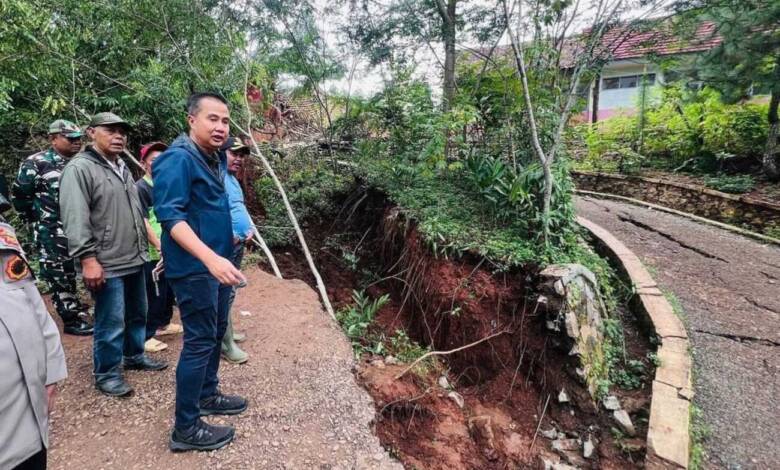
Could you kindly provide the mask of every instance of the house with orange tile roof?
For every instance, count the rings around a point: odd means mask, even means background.
[[[583,94],[587,93],[587,106],[581,118],[590,122],[594,122],[618,115],[628,115],[636,113],[642,98],[650,100],[659,95],[660,85],[676,81],[681,75],[681,69],[694,55],[708,51],[722,42],[712,22],[701,22],[693,33],[684,38],[674,32],[670,24],[665,22],[650,28],[628,31],[620,27],[614,28],[606,32],[601,42],[602,54],[606,62],[598,76]],[[572,62],[576,54],[576,46],[572,46],[564,56],[571,57]],[[642,94],[641,89],[644,85],[646,92]],[[665,67],[661,67],[660,63],[667,63]]]

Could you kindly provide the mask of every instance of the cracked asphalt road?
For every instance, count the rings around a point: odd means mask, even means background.
[[[683,217],[611,200],[578,197],[576,202],[578,213],[610,231],[639,256],[649,268],[662,290],[674,294],[684,312],[684,320],[693,345],[695,403],[702,409],[704,420],[711,432],[705,443],[707,468],[742,469],[780,468],[778,441],[780,434],[780,385],[777,380],[780,362],[780,247],[766,244],[711,226],[698,223]]]

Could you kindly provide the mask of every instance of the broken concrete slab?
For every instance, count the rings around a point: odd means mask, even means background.
[[[648,464],[653,462],[653,467],[648,465],[649,468],[687,468],[688,464],[689,440],[689,410],[690,402],[678,396],[677,388],[654,380],[652,389],[651,418],[649,425],[647,440],[647,456]]]

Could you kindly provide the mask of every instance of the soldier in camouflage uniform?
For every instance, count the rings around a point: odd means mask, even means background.
[[[65,333],[82,336],[92,334],[92,326],[86,321],[88,317],[85,306],[80,302],[77,292],[76,273],[74,262],[68,255],[67,240],[63,231],[59,208],[59,182],[61,173],[68,160],[81,150],[82,131],[74,123],[64,120],[56,120],[49,126],[49,139],[52,145],[48,150],[37,153],[24,160],[12,188],[14,207],[21,217],[31,228],[34,235],[35,248],[38,252],[40,277],[49,284],[54,305],[63,322]]]

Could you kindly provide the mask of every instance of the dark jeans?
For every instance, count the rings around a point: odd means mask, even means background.
[[[139,268],[135,273],[107,279],[103,288],[93,294],[95,301],[95,317],[93,347],[94,375],[97,383],[116,377],[121,376],[121,365],[123,356],[128,363],[143,359],[144,349],[147,302],[143,270]]]
[[[244,253],[245,243],[240,243],[235,245],[234,246],[233,251],[230,260],[235,267],[240,270],[243,257]],[[228,310],[232,307],[233,302],[236,295],[237,289],[236,287],[233,287],[231,291]]]
[[[47,467],[47,452],[46,448],[42,446],[42,450],[35,454],[14,468],[14,470],[45,470]]]
[[[153,337],[157,330],[168,325],[171,321],[173,313],[174,295],[169,282],[165,277],[164,272],[159,277],[156,289],[152,276],[152,272],[156,266],[158,261],[150,261],[144,264],[144,270],[146,286],[146,291],[148,307],[146,325],[146,332],[145,339],[147,340]]]
[[[170,280],[177,301],[184,330],[183,346],[176,372],[176,393],[175,428],[182,430],[192,426],[199,418],[199,401],[217,394],[218,380],[217,374],[220,360],[221,344],[227,325],[227,318],[232,287],[220,284],[211,274],[206,273]]]

